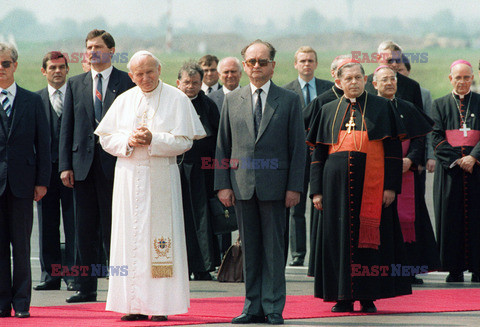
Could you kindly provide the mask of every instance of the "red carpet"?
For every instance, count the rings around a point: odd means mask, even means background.
[[[191,308],[187,314],[168,317],[169,321],[156,323],[148,321],[140,322],[120,322],[122,314],[104,311],[105,303],[94,303],[48,307],[32,307],[30,312],[33,317],[27,319],[9,318],[0,318],[0,326],[23,327],[33,326],[52,327],[60,326],[79,327],[93,326],[98,327],[129,326],[164,326],[189,325],[215,323],[229,323],[231,319],[241,312],[243,305],[243,297],[231,297],[227,298],[191,299]],[[414,291],[413,295],[375,301],[379,314],[393,314],[427,312],[480,311],[480,289],[447,289],[443,290],[420,290]],[[295,319],[329,317],[349,315],[361,315],[361,313],[346,314],[329,312],[334,303],[326,303],[311,296],[288,296],[286,306],[283,315],[285,319]],[[355,310],[359,309],[357,301]]]

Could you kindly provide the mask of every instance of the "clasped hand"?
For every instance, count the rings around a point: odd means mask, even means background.
[[[147,146],[151,144],[152,137],[152,133],[148,130],[148,128],[144,126],[141,126],[132,132],[128,140],[128,145],[131,147],[136,147]]]

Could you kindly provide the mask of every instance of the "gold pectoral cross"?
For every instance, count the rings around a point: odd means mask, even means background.
[[[147,124],[147,111],[145,111],[142,116],[142,119],[140,125],[141,127],[145,127]]]
[[[350,134],[352,129],[353,129],[355,128],[355,124],[353,115],[351,115],[350,118],[349,122],[344,126],[347,127],[347,133]]]

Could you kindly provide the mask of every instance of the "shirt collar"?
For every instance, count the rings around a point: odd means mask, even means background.
[[[56,89],[49,84],[47,85],[49,96],[50,97],[58,90]],[[66,89],[66,84],[65,82],[63,86],[58,89],[63,94],[61,95],[65,95]]]
[[[471,90],[469,90],[466,94],[462,95],[460,95],[453,90],[452,92],[454,93],[456,97],[460,99],[464,99],[466,97],[470,94]]]
[[[298,80],[300,84],[302,90],[304,88],[307,83],[308,85],[309,83],[310,87],[314,88],[315,86],[315,78],[313,78],[308,82],[304,81],[299,75]]]
[[[219,84],[218,82],[213,85],[209,87],[213,88],[212,89],[212,92],[218,90],[219,88]],[[201,89],[206,93],[208,90],[209,86],[208,86],[204,83],[202,81],[202,85]]]
[[[17,86],[15,82],[13,82],[9,87],[4,90],[7,90],[9,94],[10,94],[14,97],[16,96]],[[3,90],[1,87],[0,89],[0,93],[2,89]]]
[[[259,88],[267,95],[268,95],[269,89],[271,85],[271,79],[264,84],[264,85]],[[258,88],[251,83],[250,84],[252,96],[255,93]]]
[[[111,64],[111,66],[104,70],[100,72],[95,71],[92,66],[92,69],[91,67],[92,79],[94,80],[98,73],[101,73],[102,75],[103,80],[107,80],[111,74],[113,70],[113,66]]]
[[[234,90],[230,90],[223,85],[222,88],[224,94],[227,94],[231,92],[240,88],[240,85],[237,86]]]

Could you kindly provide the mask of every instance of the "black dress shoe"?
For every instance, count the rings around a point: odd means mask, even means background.
[[[415,276],[413,276],[411,280],[411,284],[414,285],[422,285],[424,283],[422,279],[418,278]]]
[[[265,321],[265,317],[263,316],[259,316],[248,314],[244,314],[242,313],[241,315],[237,317],[232,320],[232,324],[240,324],[259,323],[264,323]]]
[[[464,279],[463,272],[450,272],[446,279],[446,282],[464,282]]]
[[[76,284],[73,282],[68,282],[67,285],[67,290],[70,291],[76,291],[77,289]]]
[[[480,283],[480,274],[475,272],[472,272],[471,281],[473,283]]]
[[[15,317],[18,318],[26,318],[30,317],[30,313],[27,311],[17,311],[19,312],[15,312]]]
[[[154,315],[151,317],[151,321],[157,321],[155,322],[163,321],[167,321],[168,319],[169,318],[165,315]]]
[[[272,313],[267,315],[267,323],[270,324],[275,325],[279,325],[284,324],[284,320],[281,314],[276,313]]]
[[[75,294],[66,299],[66,302],[69,303],[89,302],[95,302],[97,297],[97,293],[96,292],[84,293],[86,292],[77,291]]]
[[[304,264],[304,259],[303,259],[299,257],[294,257],[292,261],[289,264],[289,266],[303,266]]]
[[[0,311],[0,318],[7,317],[11,317],[11,309],[7,309],[9,310],[4,310]]]
[[[121,317],[122,322],[123,321],[135,321],[148,320],[148,316],[147,315],[139,314],[128,314]]]
[[[354,312],[354,302],[352,301],[340,300],[342,301],[337,301],[337,304],[332,307],[331,312]]]
[[[33,289],[38,291],[47,290],[60,290],[60,281],[52,281],[48,282],[42,282],[33,288]]]
[[[195,272],[193,273],[194,277],[194,280],[212,280],[212,278],[209,272]]]
[[[376,313],[377,311],[377,309],[375,305],[374,306],[374,301],[369,300],[367,301],[360,301],[361,306],[361,310],[360,311],[364,313]]]

